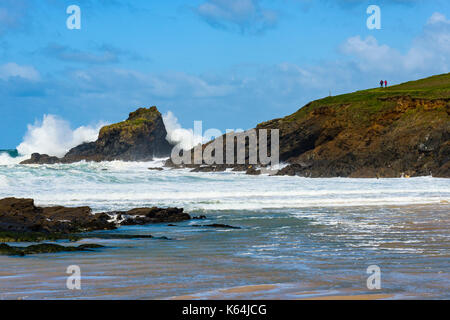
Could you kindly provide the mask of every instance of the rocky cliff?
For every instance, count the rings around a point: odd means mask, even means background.
[[[82,144],[72,149],[62,158],[53,157],[36,153],[32,155],[31,159],[22,162],[22,164],[38,164],[71,163],[83,160],[90,161],[109,161],[113,160],[134,161],[144,161],[151,160],[155,157],[166,157],[170,155],[172,147],[166,140],[167,132],[164,125],[161,114],[155,106],[150,108],[141,108],[129,114],[128,119],[122,122],[103,127],[99,133],[98,141]]]
[[[281,175],[295,175],[311,177],[384,177],[423,176],[450,177],[450,73],[386,88],[372,89],[313,101],[289,116],[259,124],[256,129],[279,129],[280,161],[290,164],[277,173]],[[248,161],[248,144],[247,147],[246,165],[191,165],[195,171],[222,171],[230,167],[239,170],[245,170],[250,174],[260,174]]]
[[[450,177],[450,73],[383,89],[373,89],[335,97],[328,97],[311,103],[290,116],[260,124],[257,128],[280,128],[280,159],[291,164],[279,173],[284,174],[317,177],[384,177],[423,176]]]

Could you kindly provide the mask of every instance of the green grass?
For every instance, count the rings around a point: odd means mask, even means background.
[[[146,125],[151,125],[153,122],[150,120],[145,119],[141,118],[137,118],[139,119],[128,120],[118,123],[103,127],[100,131],[99,136],[99,138],[103,137],[108,134],[112,132],[117,131],[121,132],[121,134],[126,134],[124,133],[130,134],[138,130],[139,130]]]
[[[122,129],[126,127],[137,127],[147,123],[150,123],[151,121],[146,119],[140,118],[141,119],[129,120],[128,120],[117,123],[103,127],[107,130],[118,129]]]
[[[328,97],[314,101],[299,110],[295,113],[285,118],[286,121],[300,121],[306,117],[311,111],[323,107],[333,107],[337,113],[348,113],[355,120],[364,122],[377,113],[386,109],[392,108],[396,104],[391,101],[386,101],[385,99],[397,97],[407,97],[430,100],[439,99],[446,99],[450,98],[450,73],[448,73],[414,81],[412,81],[386,88],[377,88],[359,91],[341,95]]]
[[[155,106],[147,109],[145,108],[141,108],[131,113],[128,119],[124,121],[106,126],[101,129],[100,134],[101,135],[114,130],[120,130],[127,129],[128,131],[132,131],[145,125],[151,125],[157,118],[161,116],[161,115]]]

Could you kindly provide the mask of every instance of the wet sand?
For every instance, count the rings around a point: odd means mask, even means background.
[[[324,296],[311,298],[301,299],[302,300],[378,300],[389,299],[394,298],[394,295],[386,294],[368,294],[364,295],[359,295],[339,296],[340,295],[333,296]]]
[[[217,300],[247,299],[249,296],[253,299],[258,297],[265,296],[271,300],[287,299],[294,300],[374,300],[395,299],[396,295],[394,294],[382,293],[361,293],[343,290],[339,294],[335,293],[333,294],[322,291],[307,291],[295,292],[295,289],[300,289],[298,284],[292,284],[288,286],[281,284],[266,284],[262,285],[252,285],[236,287],[201,293],[190,295],[178,296],[170,298],[172,300],[203,300],[201,299]],[[302,285],[302,288],[315,286],[312,284]]]

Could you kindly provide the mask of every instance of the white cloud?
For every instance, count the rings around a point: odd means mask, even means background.
[[[165,98],[174,98],[183,96],[188,92],[190,97],[199,98],[208,98],[226,96],[233,92],[234,88],[230,84],[219,81],[209,81],[202,76],[180,72],[169,72],[157,74],[138,71],[120,68],[91,68],[87,70],[73,70],[67,75],[74,87],[77,83],[83,91],[89,91],[91,94],[97,92],[103,94],[106,90],[119,91],[123,90],[125,94],[131,95],[135,92],[141,91],[145,95],[151,94],[156,97]]]
[[[196,10],[199,16],[212,26],[215,27],[230,30],[234,30],[237,28],[240,33],[260,33],[275,26],[278,19],[278,15],[276,11],[264,8],[262,8],[258,0],[209,0],[198,6]]]
[[[445,15],[442,14],[438,12],[435,12],[429,19],[427,23],[429,25],[442,23],[446,24],[450,24],[450,20],[447,20]]]
[[[17,63],[11,62],[12,63],[8,63],[1,65],[0,66],[0,79],[4,80],[8,80],[10,78],[19,77],[28,80],[32,81],[36,81],[40,79],[40,77],[39,73],[34,67],[30,66],[26,66],[18,65]]]
[[[355,62],[362,71],[368,71],[375,69],[386,71],[393,71],[397,65],[390,63],[393,61],[397,61],[401,58],[401,54],[396,50],[386,45],[380,45],[374,36],[369,36],[363,40],[359,35],[346,40],[341,47],[341,51],[346,55],[356,58]]]
[[[369,36],[363,39],[359,36],[351,37],[344,42],[341,47],[341,52],[353,59],[353,61],[358,67],[361,72],[365,72],[382,71],[388,74],[400,74],[406,78],[415,74],[427,72],[428,74],[449,72],[450,60],[450,22],[442,13],[434,13],[430,18],[424,28],[422,34],[415,38],[410,47],[405,53],[401,53],[400,51],[385,44],[380,44],[375,37]]]

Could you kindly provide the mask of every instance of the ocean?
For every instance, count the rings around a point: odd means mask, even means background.
[[[414,298],[450,299],[450,180],[429,177],[392,179],[350,179],[346,178],[316,179],[293,177],[250,176],[234,172],[212,173],[192,173],[187,170],[152,171],[147,168],[163,165],[163,159],[145,163],[110,162],[23,166],[18,164],[18,154],[3,154],[0,158],[0,198],[13,197],[34,198],[37,205],[90,206],[96,212],[128,209],[147,206],[180,207],[193,216],[206,215],[207,220],[193,220],[170,226],[166,224],[122,227],[116,232],[127,234],[150,234],[171,239],[115,240],[84,239],[78,243],[99,243],[106,247],[94,252],[46,254],[21,257],[0,256],[0,299],[167,299],[189,297],[204,299],[292,299],[375,294],[387,299]],[[81,268],[82,289],[73,291],[66,288],[67,268],[72,264]],[[381,288],[373,290],[367,288],[368,266],[379,266],[381,273]],[[242,229],[203,228],[198,225],[212,223],[233,225]]]

